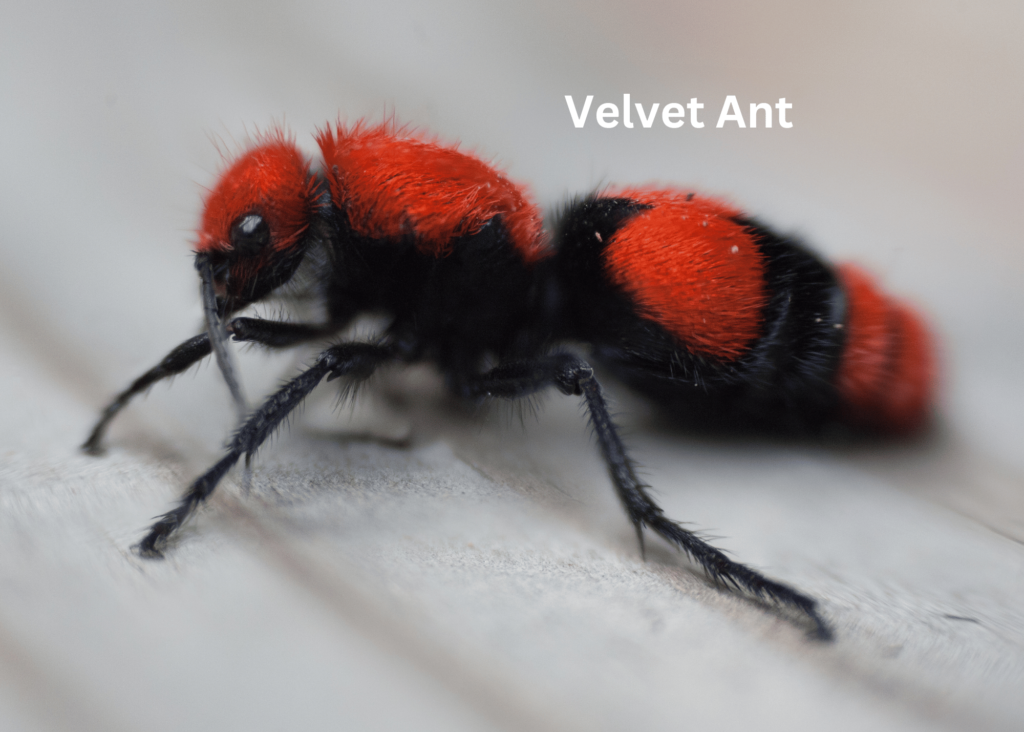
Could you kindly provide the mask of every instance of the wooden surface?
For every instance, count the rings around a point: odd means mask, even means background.
[[[12,9],[1,30],[0,222],[0,730],[626,729],[1019,729],[1024,722],[1024,426],[1022,248],[1012,205],[1020,200],[1019,99],[998,93],[1024,82],[1016,9],[987,5],[965,18],[955,9],[896,4],[831,14],[788,6],[769,18],[745,4],[713,10],[539,4],[516,11],[457,4],[376,12],[363,5],[183,5],[176,10],[113,4],[92,10],[53,1]],[[858,259],[923,306],[941,336],[944,368],[939,424],[933,436],[908,444],[723,442],[667,431],[649,405],[608,383],[631,445],[667,514],[703,529],[734,556],[819,598],[838,639],[831,645],[812,644],[792,619],[713,586],[667,546],[652,540],[644,563],[573,399],[550,395],[537,418],[499,409],[470,414],[446,399],[428,368],[386,374],[349,407],[326,385],[258,461],[249,494],[234,473],[162,563],[142,560],[129,551],[143,527],[213,460],[232,421],[226,391],[209,365],[155,389],[114,424],[106,456],[92,459],[76,451],[105,399],[199,327],[198,297],[187,245],[199,195],[218,165],[206,130],[229,136],[284,112],[307,150],[311,128],[338,113],[377,114],[386,101],[411,120],[504,160],[547,204],[606,181],[674,180],[727,191],[766,220],[799,229],[835,257]],[[561,94],[647,92],[646,101],[690,98],[690,88],[711,99],[730,93],[789,95],[798,105],[793,137],[572,135]],[[312,355],[239,353],[249,395],[263,394]],[[948,99],[962,100],[962,116],[935,110]],[[854,114],[874,103],[882,117]],[[744,55],[744,38],[762,53]]]

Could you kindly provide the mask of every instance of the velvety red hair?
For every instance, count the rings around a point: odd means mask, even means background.
[[[196,252],[231,251],[230,228],[241,215],[254,212],[262,216],[270,227],[272,248],[279,252],[295,244],[306,230],[314,206],[315,186],[307,160],[294,143],[282,130],[275,129],[262,135],[222,173],[216,186],[205,196],[203,213],[196,244]]]
[[[612,237],[604,249],[605,268],[609,278],[632,296],[639,311],[678,338],[690,352],[726,361],[738,358],[761,333],[764,307],[767,301],[764,258],[748,230],[733,220],[741,212],[716,199],[696,196],[681,190],[646,188],[631,188],[608,191],[601,195],[627,198],[652,208],[632,216]]]
[[[920,316],[910,307],[885,295],[866,272],[852,265],[842,265],[837,270],[847,298],[846,342],[836,381],[847,417],[851,421],[875,429],[894,432],[910,432],[921,426],[928,416],[936,379],[936,362],[932,340]]]
[[[543,237],[541,212],[515,183],[477,157],[389,122],[373,126],[360,122],[348,128],[339,123],[320,130],[316,136],[325,161],[325,172],[335,204],[345,209],[354,231],[373,238],[397,238],[411,233],[426,251],[438,257],[449,253],[453,238],[478,233],[494,216],[501,216],[514,248],[528,262],[534,262],[550,254]]]

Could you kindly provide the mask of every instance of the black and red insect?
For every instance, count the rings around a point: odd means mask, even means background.
[[[297,405],[324,379],[363,380],[384,364],[428,361],[437,365],[452,393],[469,400],[523,398],[550,387],[583,398],[611,479],[642,546],[647,528],[692,556],[711,578],[806,613],[820,638],[831,636],[814,599],[736,562],[663,514],[637,476],[588,358],[695,428],[814,434],[837,422],[877,432],[906,433],[928,420],[933,384],[933,355],[927,331],[913,310],[881,293],[866,274],[852,267],[831,268],[794,239],[780,235],[719,200],[678,189],[634,188],[601,191],[566,204],[550,239],[544,233],[540,212],[522,189],[479,158],[393,125],[338,125],[318,132],[323,167],[315,172],[298,148],[279,131],[265,136],[232,163],[206,198],[195,250],[209,328],[181,345],[112,401],[83,447],[97,453],[109,422],[132,398],[155,382],[183,371],[214,351],[238,405],[242,400],[224,340],[248,341],[276,349],[337,336],[355,317],[371,312],[388,314],[388,326],[372,341],[336,342],[244,419],[220,460],[192,484],[177,506],[156,521],[138,546],[142,555],[154,557],[243,455],[248,460]],[[325,322],[299,323],[231,316],[297,282],[324,306]]]

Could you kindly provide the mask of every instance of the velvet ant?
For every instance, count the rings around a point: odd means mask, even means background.
[[[436,365],[453,394],[469,400],[524,398],[549,387],[582,397],[611,478],[643,550],[644,528],[653,531],[694,558],[712,579],[803,612],[822,640],[832,635],[814,599],[730,559],[695,533],[666,517],[649,495],[618,433],[588,358],[695,427],[812,433],[836,421],[882,432],[909,432],[924,424],[930,409],[934,358],[926,329],[915,312],[879,291],[868,274],[849,266],[833,269],[792,238],[779,235],[724,202],[679,189],[625,188],[598,192],[566,204],[550,240],[545,237],[540,212],[521,187],[475,156],[392,124],[343,126],[339,123],[316,134],[324,162],[318,173],[283,132],[267,134],[231,163],[206,198],[195,253],[208,329],[180,345],[111,402],[83,447],[97,453],[108,422],[135,396],[157,381],[181,372],[213,352],[240,409],[243,402],[226,346],[227,337],[278,349],[332,337],[362,313],[383,312],[390,323],[375,341],[336,343],[241,421],[222,458],[194,482],[176,507],[157,519],[137,548],[144,556],[159,557],[166,543],[244,454],[247,462],[294,408],[324,379],[364,380],[383,364],[428,361]],[[229,316],[300,281],[325,305],[326,323],[297,323]]]

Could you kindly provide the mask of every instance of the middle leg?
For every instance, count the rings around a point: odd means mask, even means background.
[[[243,455],[251,457],[282,422],[327,375],[329,380],[343,376],[366,379],[381,365],[395,358],[391,346],[365,343],[347,343],[332,347],[320,354],[313,366],[287,383],[255,410],[238,430],[229,444],[227,454],[194,482],[175,508],[160,517],[151,527],[137,547],[142,556],[157,558],[162,556],[161,549],[168,539],[212,493],[221,479]]]

